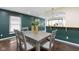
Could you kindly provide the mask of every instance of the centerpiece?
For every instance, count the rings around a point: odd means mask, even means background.
[[[32,32],[37,33],[39,30],[39,22],[37,21],[33,21],[32,24]]]

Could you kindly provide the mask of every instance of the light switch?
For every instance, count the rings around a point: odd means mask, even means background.
[[[4,34],[0,34],[1,38],[3,35]]]
[[[69,39],[68,35],[67,37],[66,35],[66,39]]]

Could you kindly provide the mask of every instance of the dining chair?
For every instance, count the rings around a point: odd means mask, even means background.
[[[21,31],[25,31],[29,30],[28,27],[22,27]]]
[[[53,30],[50,37],[49,38],[49,39],[46,43],[42,45],[43,49],[44,47],[45,49],[50,51],[54,49],[54,46],[56,34],[57,30]]]
[[[17,49],[18,52],[19,50],[19,42],[18,35],[18,31],[16,30],[14,30],[16,37]]]
[[[17,39],[16,37],[17,41],[17,46],[18,50],[27,51],[28,51],[34,48],[32,45],[27,42],[27,37],[24,36],[26,35],[22,34],[24,33],[17,30],[15,30],[16,35]]]

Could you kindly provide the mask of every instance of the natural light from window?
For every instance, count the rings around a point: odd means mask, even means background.
[[[53,19],[51,20],[47,20],[46,25],[49,26],[65,26],[65,21],[62,19]]]
[[[14,33],[14,29],[16,29],[20,31],[21,29],[21,18],[16,16],[10,16],[10,20],[9,29],[9,33],[12,34]]]

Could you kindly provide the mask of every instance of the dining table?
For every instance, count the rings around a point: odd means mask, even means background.
[[[31,38],[27,40],[31,41],[31,43],[33,43],[36,47],[36,51],[40,51],[40,46],[44,44],[44,42],[48,39],[46,38],[51,37],[51,33],[39,31],[37,32],[27,31],[25,31],[23,32],[26,37]]]

